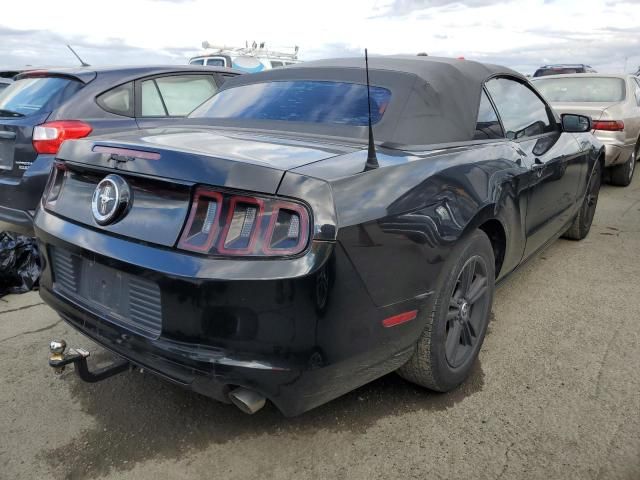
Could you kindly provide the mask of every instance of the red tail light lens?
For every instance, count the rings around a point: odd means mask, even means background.
[[[219,228],[219,219],[222,206],[222,196],[220,193],[202,189],[198,189],[195,193],[188,221],[184,232],[179,243],[179,247],[185,249],[200,252],[210,252],[217,235]]]
[[[615,120],[607,120],[603,121],[593,121],[593,129],[603,131],[623,131],[625,126],[623,121]]]
[[[65,120],[63,121],[57,121],[49,122],[39,125],[34,128],[32,140],[33,146],[37,153],[42,154],[57,154],[62,142],[66,140],[82,138],[88,136],[92,131],[92,127],[88,124],[80,121],[72,120]]]
[[[284,256],[295,255],[305,250],[309,239],[310,221],[309,212],[305,206],[296,202],[264,197],[243,196],[224,193],[204,188],[198,188],[195,193],[188,220],[178,244],[178,248],[203,253],[227,256]]]

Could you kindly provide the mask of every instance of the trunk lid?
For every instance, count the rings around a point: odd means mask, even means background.
[[[33,148],[32,143],[32,136],[34,126],[45,122],[49,115],[49,112],[41,113],[25,117],[10,117],[2,116],[0,111],[0,176],[21,176],[28,167],[35,161],[37,154]]]
[[[244,132],[186,128],[170,128],[122,134],[105,138],[96,137],[65,142],[59,151],[58,158],[66,161],[65,181],[57,200],[46,208],[65,218],[116,234],[164,246],[172,246],[176,244],[187,217],[193,188],[197,184],[265,194],[275,194],[282,178],[287,170],[356,150],[358,148],[315,143]],[[126,180],[132,192],[129,212],[119,221],[101,227],[94,219],[92,209],[92,197],[97,184],[109,174],[117,174]]]
[[[603,103],[587,102],[564,102],[562,103],[558,102],[556,103],[551,103],[554,110],[559,114],[575,114],[589,116],[595,121],[600,120],[604,111],[620,102],[607,102]]]
[[[285,171],[339,155],[356,151],[357,147],[296,140],[283,137],[244,132],[174,127],[124,133],[103,138],[97,137],[64,143],[57,158],[77,163],[116,170],[123,174],[131,173],[189,183],[197,183],[228,188],[247,190],[261,193],[274,194]],[[151,160],[135,157],[136,151],[150,152],[158,155],[159,159]],[[109,148],[131,150],[130,154],[124,153],[119,161]]]

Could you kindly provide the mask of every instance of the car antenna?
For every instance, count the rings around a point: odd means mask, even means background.
[[[365,171],[379,168],[379,165],[376,153],[372,125],[371,105],[369,76],[368,57],[368,51],[365,47],[365,63],[366,77],[367,89],[368,111],[368,151],[367,160],[365,166]]]
[[[69,44],[66,45],[68,48],[78,60],[81,64],[82,67],[89,67],[90,65],[83,60],[82,59]]]

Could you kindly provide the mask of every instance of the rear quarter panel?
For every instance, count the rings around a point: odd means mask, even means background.
[[[487,220],[497,218],[506,232],[507,243],[501,276],[513,269],[521,259],[525,243],[523,225],[526,208],[526,186],[521,181],[528,169],[519,164],[519,156],[508,141],[474,146],[408,154],[387,150],[378,152],[379,169],[353,175],[349,170],[364,168],[366,152],[358,152],[359,158],[337,158],[329,163],[323,162],[323,175],[338,177],[330,179],[338,223],[337,240],[344,248],[376,305],[385,306],[426,295],[434,290],[460,238]],[[314,167],[309,167],[308,172],[318,174]]]

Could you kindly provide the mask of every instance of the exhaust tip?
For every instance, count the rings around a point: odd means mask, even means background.
[[[240,387],[230,392],[229,397],[230,401],[243,412],[247,414],[254,414],[266,405],[266,401],[265,397],[254,391]]]

